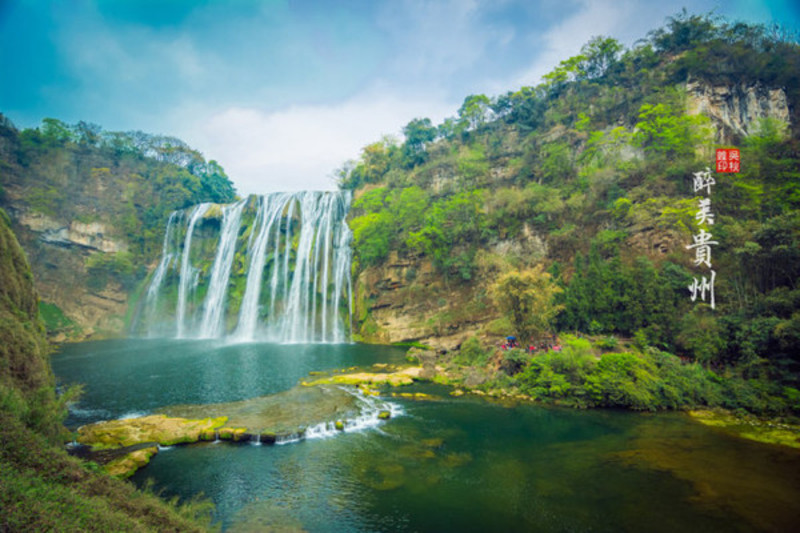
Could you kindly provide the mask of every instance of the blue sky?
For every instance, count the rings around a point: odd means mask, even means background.
[[[72,123],[82,120],[98,123],[107,130],[138,130],[177,136],[223,165],[241,193],[334,188],[331,173],[345,161],[358,155],[360,148],[386,134],[400,137],[401,127],[416,117],[429,117],[436,123],[454,114],[467,94],[498,94],[537,83],[539,78],[597,34],[612,36],[629,46],[681,10],[686,1],[584,0],[356,0],[352,1],[216,0],[0,0],[0,110],[20,127],[36,126],[46,116]],[[752,22],[778,22],[796,31],[800,26],[800,9],[794,1],[695,0],[690,3],[693,14],[710,12]]]

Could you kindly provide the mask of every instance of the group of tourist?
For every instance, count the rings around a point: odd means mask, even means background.
[[[549,340],[541,340],[537,342],[531,339],[531,343],[525,349],[526,352],[531,354],[538,352],[543,353],[549,350],[560,352],[562,347],[558,338],[556,335],[552,335]],[[506,342],[501,344],[501,349],[505,351],[521,347],[515,336],[510,336],[506,338]]]

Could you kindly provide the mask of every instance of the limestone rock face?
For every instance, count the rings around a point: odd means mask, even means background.
[[[33,232],[39,235],[39,240],[46,243],[68,247],[79,247],[84,249],[109,253],[123,252],[129,250],[126,243],[109,238],[110,229],[104,224],[99,222],[82,223],[74,220],[67,223],[59,222],[44,214],[31,211],[21,211],[17,217],[18,223]]]
[[[735,138],[740,138],[752,133],[758,119],[771,118],[786,123],[790,121],[789,105],[785,91],[780,88],[769,88],[760,84],[724,86],[714,86],[701,82],[694,81],[687,83],[688,103],[689,114],[703,114],[711,118],[717,126],[717,142],[730,145]]]
[[[128,293],[118,283],[110,282],[102,289],[96,290],[89,287],[86,261],[89,255],[124,252],[128,251],[128,243],[111,237],[111,228],[101,222],[66,221],[18,206],[10,212],[15,231],[30,260],[37,289],[42,300],[57,305],[80,329],[68,337],[61,333],[51,338],[55,341],[74,340],[91,337],[99,332],[117,333],[124,329],[123,317],[128,307]]]

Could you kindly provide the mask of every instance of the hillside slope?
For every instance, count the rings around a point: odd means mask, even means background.
[[[170,506],[153,495],[138,491],[130,484],[97,472],[93,465],[68,456],[63,448],[63,440],[68,434],[60,423],[66,413],[65,403],[73,392],[57,397],[47,354],[48,348],[44,327],[38,316],[37,298],[30,269],[24,253],[11,231],[9,217],[0,209],[0,354],[0,531],[205,531],[208,523],[209,505],[196,502],[184,507]]]
[[[507,335],[520,334],[497,306],[495,285],[503,275],[543,265],[561,290],[553,303],[561,312],[539,335],[571,331],[636,340],[639,345],[670,351],[709,366],[796,386],[800,377],[800,187],[799,172],[800,46],[762,27],[714,22],[710,18],[683,14],[673,18],[629,51],[611,38],[598,37],[586,44],[579,55],[562,61],[540,84],[497,96],[467,96],[457,115],[436,126],[422,117],[408,123],[403,144],[387,139],[365,147],[360,158],[340,170],[341,187],[355,190],[351,216],[356,260],[356,330],[362,339],[385,342],[416,341],[451,350],[474,336],[495,347]],[[702,193],[693,188],[693,174],[714,166],[714,149],[735,146],[741,150],[741,172],[714,174],[710,222],[697,216]],[[687,287],[710,272],[687,247],[702,230],[714,235],[715,308],[711,309],[709,295],[694,302]]]

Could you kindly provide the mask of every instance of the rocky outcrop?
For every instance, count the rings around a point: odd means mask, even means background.
[[[64,221],[48,215],[19,206],[10,210],[13,229],[29,256],[37,289],[42,300],[59,308],[76,327],[63,331],[49,331],[50,338],[56,342],[84,339],[103,332],[114,334],[124,330],[124,316],[128,308],[128,293],[122,286],[111,281],[101,288],[92,288],[85,263],[91,254],[111,254],[129,251],[126,242],[110,237],[111,231],[107,224],[96,222]]]
[[[341,387],[346,382],[400,385],[410,384],[418,369],[413,367],[392,373],[364,373],[336,376],[349,379],[344,381],[315,382],[269,396],[258,397],[236,402],[204,405],[186,405],[163,408],[163,413],[134,418],[98,422],[79,428],[77,440],[80,445],[73,453],[104,464],[106,471],[116,476],[127,477],[149,462],[160,446],[219,441],[242,443],[275,444],[302,440],[309,434],[326,430],[346,431],[351,423],[366,416],[373,416],[379,420],[391,418],[389,405],[372,398],[365,398],[373,393],[367,389],[363,394]]]
[[[731,144],[753,132],[759,119],[770,118],[789,124],[790,112],[786,92],[781,88],[770,88],[758,83],[716,86],[701,81],[690,81],[686,86],[688,97],[688,110],[690,114],[702,114],[711,118],[716,127],[717,136],[716,141],[721,144]]]
[[[19,224],[38,235],[40,242],[67,247],[75,246],[83,249],[108,253],[124,252],[129,249],[126,243],[108,237],[110,230],[105,224],[98,222],[83,223],[75,220],[65,223],[55,220],[44,214],[33,211],[25,210],[16,213],[16,219]]]

